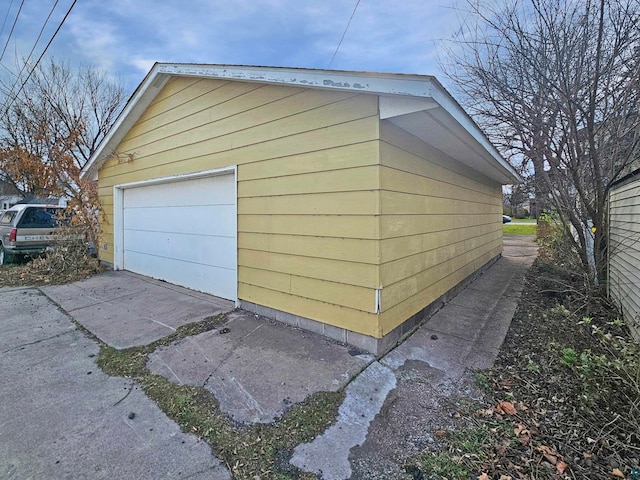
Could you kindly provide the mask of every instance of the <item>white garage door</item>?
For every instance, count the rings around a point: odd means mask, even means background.
[[[123,198],[123,265],[124,269],[235,301],[237,285],[236,217],[235,184],[233,173],[188,180],[125,188]]]

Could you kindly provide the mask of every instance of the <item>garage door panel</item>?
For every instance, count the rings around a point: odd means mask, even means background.
[[[209,293],[216,292],[234,292],[236,287],[235,282],[235,275],[231,275],[231,271],[220,267],[214,267],[194,263],[187,266],[184,261],[173,259],[164,259],[167,267],[164,275],[156,275],[156,269],[157,257],[152,256],[141,253],[131,252],[127,259],[129,265],[126,269],[137,273],[166,281],[178,285],[186,286],[195,290]],[[216,293],[219,297],[234,299],[221,293]]]
[[[229,175],[224,175],[191,180],[157,184],[126,189],[125,208],[134,207],[145,207],[151,205],[160,207],[183,206],[189,206],[204,203],[211,205],[234,205],[235,184],[228,181]]]
[[[122,218],[122,265],[124,269],[229,299],[235,300],[237,289],[237,212],[235,192],[235,174],[215,176],[124,188],[120,214]]]
[[[167,258],[172,258],[191,263],[197,263],[212,266],[218,266],[228,269],[234,269],[237,261],[228,254],[235,249],[235,239],[227,237],[198,235],[191,235],[176,233],[155,232],[134,230],[126,230],[124,240],[128,253],[143,253],[149,256],[159,257],[157,261],[162,261]],[[125,269],[129,270],[128,255],[125,264]]]
[[[147,207],[125,208],[124,227],[125,231],[130,229],[139,230],[152,230],[162,232],[173,232],[178,233],[235,237],[236,217],[234,205],[198,205],[190,207],[185,206],[179,207]]]

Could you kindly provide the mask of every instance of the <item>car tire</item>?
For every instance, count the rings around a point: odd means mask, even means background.
[[[0,245],[0,266],[9,264],[13,262],[13,256],[6,252],[3,245],[1,243]]]

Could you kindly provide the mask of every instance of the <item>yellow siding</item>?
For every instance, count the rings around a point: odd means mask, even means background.
[[[502,202],[501,187],[455,161],[384,120],[381,124],[381,155],[380,278],[382,287],[380,325],[382,335],[387,333],[455,286],[483,265],[502,252],[501,206]]]
[[[113,185],[238,165],[238,274],[240,299],[363,333],[377,336],[379,331],[375,309],[375,290],[379,284],[379,149],[379,123],[375,96],[238,82],[182,78],[170,80],[131,129],[99,172],[99,194],[106,211],[102,226],[100,259],[113,263]]]
[[[485,254],[478,256],[465,268],[456,270],[447,276],[435,277],[434,283],[408,297],[403,301],[388,309],[384,309],[380,315],[380,324],[381,326],[380,335],[384,335],[393,330],[398,323],[398,319],[407,319],[426,306],[431,302],[451,289],[451,285],[456,285],[501,253],[502,249],[502,239],[499,240]]]
[[[349,330],[380,338],[378,323],[379,314],[368,313],[345,307],[285,293],[240,282],[239,287],[239,296],[247,301],[308,318],[332,325],[349,328]]]
[[[244,232],[238,248],[250,250],[265,251],[305,257],[320,258],[361,263],[368,263],[377,256],[378,241],[372,239],[324,237],[308,235],[304,236],[291,233],[285,235]]]
[[[501,187],[447,157],[379,117],[377,96],[234,81],[180,78],[170,80],[131,129],[99,172],[99,195],[105,210],[100,240],[100,259],[113,263],[113,186],[122,184],[237,165],[238,223],[238,293],[239,299],[380,338],[468,276],[502,251]],[[376,290],[380,288],[381,312],[376,314]]]
[[[113,161],[107,162],[100,172],[100,187],[106,187],[121,183],[123,176],[133,181],[179,174],[188,171],[196,171],[233,165],[242,165],[247,163],[288,157],[313,151],[319,159],[329,154],[325,151],[351,144],[374,141],[378,124],[375,117],[365,117],[360,119],[348,120],[344,123],[281,137],[262,142],[254,142],[255,138],[245,131],[239,132],[239,139],[232,134],[191,145],[188,138],[175,138],[168,150],[148,155],[144,145],[130,151],[135,161],[120,163]],[[270,125],[255,128],[271,128],[273,135],[284,135],[280,129]],[[122,151],[117,150],[119,155],[123,155]]]

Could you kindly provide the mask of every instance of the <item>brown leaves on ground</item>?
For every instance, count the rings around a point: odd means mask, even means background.
[[[640,348],[630,340],[630,334],[599,299],[580,293],[580,284],[557,292],[540,286],[541,277],[547,282],[558,273],[539,258],[527,275],[526,285],[510,329],[495,366],[488,374],[489,392],[499,400],[487,407],[476,409],[474,416],[480,422],[498,418],[512,427],[490,446],[491,455],[477,471],[479,478],[499,479],[506,475],[518,480],[559,479],[595,479],[634,478],[630,472],[640,464],[640,435],[629,409],[634,409],[640,394],[634,383],[626,380],[626,365],[636,370]],[[562,360],[565,348],[576,351],[575,363],[571,366]],[[631,404],[624,403],[626,398],[631,399]],[[570,277],[564,273],[563,282]]]
[[[19,264],[0,266],[0,286],[34,286],[69,283],[87,278],[105,270],[96,258],[91,257],[83,252],[67,252],[60,250],[55,250],[44,257],[38,258]]]
[[[640,388],[637,380],[640,369],[640,347],[632,341],[630,334],[604,300],[582,291],[580,280],[549,264],[551,260],[538,258],[528,273],[520,303],[495,365],[490,371],[478,372],[478,383],[486,386],[487,398],[474,406],[452,427],[435,432],[435,447],[430,449],[442,458],[448,454],[454,465],[462,463],[471,476],[480,480],[586,480],[639,479],[640,455]],[[429,476],[426,468],[424,479],[459,478],[446,469],[441,476]],[[555,278],[566,282],[563,290],[550,289]],[[567,362],[567,351],[574,353]]]
[[[496,406],[496,411],[501,414],[511,416],[516,415],[517,411],[512,403],[507,401],[500,401]]]

